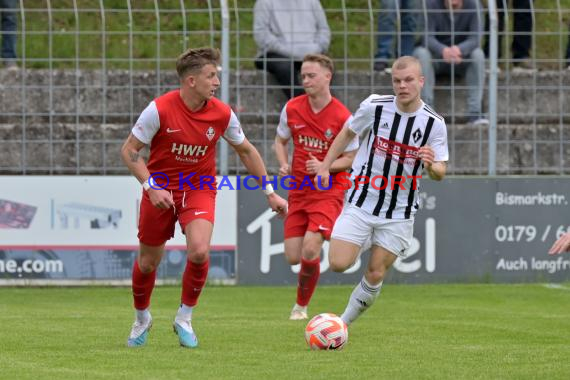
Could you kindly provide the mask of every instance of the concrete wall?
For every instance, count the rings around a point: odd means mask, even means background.
[[[19,173],[25,164],[30,173],[71,173],[100,174],[104,169],[105,174],[126,173],[118,155],[119,147],[137,116],[153,97],[177,86],[177,78],[173,73],[135,72],[130,76],[128,71],[85,71],[61,70],[50,72],[46,70],[28,70],[15,73],[0,69],[0,173]],[[499,115],[498,138],[506,142],[498,147],[498,170],[505,170],[509,167],[522,174],[536,170],[540,173],[554,173],[554,167],[570,168],[569,156],[570,146],[561,142],[561,135],[567,140],[570,135],[570,71],[519,75],[504,73],[500,75],[498,105]],[[259,71],[243,71],[230,77],[230,102],[238,114],[250,139],[257,145],[270,167],[277,167],[270,148],[279,113],[286,99],[271,77]],[[451,169],[457,174],[483,173],[487,166],[487,131],[464,125],[465,95],[460,79],[455,90],[451,92],[449,79],[438,80],[435,109],[447,119],[451,149]],[[391,93],[390,76],[383,74],[364,72],[338,72],[333,81],[333,93],[354,112],[360,102],[372,92]],[[238,166],[234,156],[230,158],[229,168]]]

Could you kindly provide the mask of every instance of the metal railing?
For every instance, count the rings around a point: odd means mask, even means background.
[[[272,144],[279,112],[287,99],[271,75],[255,69],[256,47],[253,41],[252,25],[254,0],[180,0],[158,1],[48,0],[40,2],[20,0],[18,10],[18,71],[0,69],[0,174],[127,174],[120,160],[119,149],[139,114],[152,98],[178,86],[174,65],[176,57],[188,47],[211,46],[223,48],[225,61],[222,71],[223,94],[238,115],[250,140],[258,147],[271,172],[277,171]],[[491,121],[490,127],[465,124],[464,96],[467,89],[462,78],[438,79],[435,91],[435,109],[446,117],[450,147],[450,174],[567,174],[570,170],[570,91],[570,71],[565,56],[570,16],[570,0],[534,1],[532,40],[529,62],[539,70],[520,72],[513,69],[509,46],[515,33],[508,26],[503,34],[503,57],[489,57],[484,106]],[[373,71],[377,37],[391,33],[377,28],[377,19],[382,7],[370,0],[322,0],[332,33],[330,52],[337,68],[332,92],[353,111],[369,93],[392,93],[389,74]],[[221,172],[240,173],[245,171],[231,150],[218,162]],[[428,17],[424,0],[413,12],[425,23]],[[505,24],[510,26],[513,14],[505,13]]]

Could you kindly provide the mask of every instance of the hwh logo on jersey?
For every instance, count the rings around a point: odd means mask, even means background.
[[[189,145],[183,144],[179,144],[173,143],[171,152],[179,155],[184,154],[182,155],[199,156],[199,155],[203,156],[205,155],[208,148],[208,146]]]
[[[298,142],[301,144],[305,145],[306,147],[324,149],[322,150],[327,150],[329,146],[329,144],[327,141],[323,141],[317,138],[307,136],[299,135],[298,138]]]

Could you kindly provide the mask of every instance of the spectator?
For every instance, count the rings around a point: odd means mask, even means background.
[[[258,53],[255,64],[258,69],[270,72],[282,87],[287,99],[304,93],[299,81],[299,75],[303,57],[307,54],[315,54],[327,52],[330,42],[330,31],[323,8],[318,0],[257,0],[254,7],[254,38],[258,47]]]
[[[534,71],[533,63],[530,59],[531,35],[533,29],[532,6],[532,0],[512,0],[513,16],[513,37],[511,49],[513,64],[513,72],[523,72]],[[509,0],[496,0],[498,17],[498,58],[502,57],[502,39],[505,28],[505,15]],[[484,47],[485,54],[488,58],[489,52],[489,17],[487,13],[485,31],[487,36]]]
[[[488,124],[482,113],[482,102],[485,74],[485,57],[480,45],[482,27],[477,0],[426,0],[427,9],[430,9],[427,20],[427,35],[425,43],[426,47],[417,47],[413,54],[420,60],[425,78],[425,82],[422,92],[422,99],[428,104],[433,106],[435,79],[436,74],[457,75],[464,75],[468,89],[467,103],[468,119],[469,124],[475,125]]]
[[[17,70],[18,68],[16,61],[16,45],[17,37],[16,33],[17,25],[17,15],[16,11],[17,7],[17,0],[0,0],[0,17],[2,37],[1,56],[4,67],[10,70]]]
[[[405,55],[412,55],[415,44],[415,33],[417,25],[417,15],[412,12],[416,8],[416,0],[381,0],[381,10],[378,17],[378,28],[379,34],[377,40],[377,51],[375,57],[374,70],[389,73],[389,68],[388,63],[392,57],[399,57]],[[394,46],[394,38],[396,34],[398,36],[396,46]],[[397,21],[399,15],[399,32],[398,34]]]

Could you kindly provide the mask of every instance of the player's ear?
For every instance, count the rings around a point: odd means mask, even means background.
[[[184,80],[184,82],[190,87],[194,87],[196,83],[196,79],[194,75],[188,74]]]

